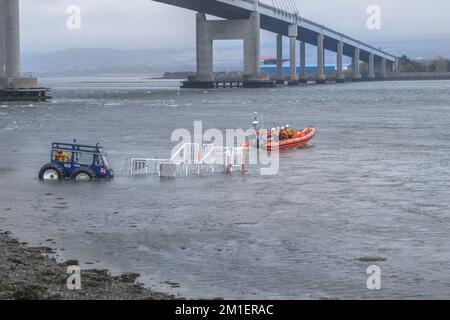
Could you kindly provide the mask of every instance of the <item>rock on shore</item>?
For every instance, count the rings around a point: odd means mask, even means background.
[[[2,232],[0,236],[0,300],[10,299],[41,300],[47,299],[54,300],[134,300],[147,299],[152,300],[175,299],[174,296],[153,292],[134,282],[139,274],[130,273],[112,277],[107,270],[81,270],[81,290],[70,290],[67,286],[67,280],[70,275],[67,271],[67,266],[79,264],[76,260],[70,260],[59,264],[54,260],[42,254],[48,253],[50,248],[44,247],[29,247],[10,236],[9,232]]]

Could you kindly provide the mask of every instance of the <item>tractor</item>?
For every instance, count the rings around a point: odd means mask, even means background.
[[[50,162],[41,168],[38,175],[40,180],[49,181],[54,181],[67,179],[71,179],[79,181],[88,181],[98,179],[112,179],[114,176],[114,172],[107,159],[106,154],[101,146],[98,144],[94,146],[82,145],[76,143],[76,139],[73,143],[52,143],[51,152],[51,158]]]

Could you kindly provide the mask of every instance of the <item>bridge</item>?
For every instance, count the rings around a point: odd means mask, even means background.
[[[197,76],[184,84],[190,87],[211,87],[214,80],[213,69],[213,58],[212,41],[217,40],[244,39],[244,81],[251,86],[267,85],[267,77],[260,73],[260,28],[277,34],[277,60],[278,76],[282,81],[282,45],[283,37],[289,38],[290,48],[290,74],[288,78],[288,84],[297,84],[301,82],[306,82],[305,65],[306,56],[305,52],[307,43],[316,46],[318,70],[316,76],[316,83],[326,83],[326,76],[324,72],[324,49],[336,53],[336,64],[337,68],[336,81],[341,82],[345,81],[343,66],[343,56],[352,57],[352,80],[358,80],[362,78],[360,71],[359,61],[367,62],[369,71],[368,79],[386,78],[388,72],[395,72],[397,65],[397,57],[387,52],[300,16],[293,6],[281,9],[280,0],[275,0],[270,4],[256,0],[152,0],[154,1],[187,9],[197,12],[196,24]],[[296,74],[297,41],[300,41],[300,75]],[[206,20],[206,14],[221,18],[225,20]]]
[[[306,43],[317,47],[317,67],[316,83],[325,83],[327,78],[324,72],[324,50],[335,52],[337,70],[335,78],[338,83],[346,80],[343,68],[343,56],[352,57],[352,80],[361,80],[360,61],[368,63],[368,79],[387,78],[388,72],[395,72],[397,68],[397,57],[387,52],[302,17],[298,13],[294,5],[282,7],[280,3],[292,2],[292,0],[269,0],[272,4],[257,0],[152,0],[154,1],[196,11],[196,39],[197,71],[196,76],[183,83],[185,87],[215,87],[213,68],[213,40],[244,39],[244,66],[243,87],[261,87],[274,85],[267,75],[261,73],[260,64],[260,30],[263,29],[277,34],[277,58],[278,79],[284,83],[282,48],[283,37],[288,37],[290,45],[290,74],[287,79],[289,84],[296,84],[307,81],[305,70]],[[45,88],[37,88],[37,79],[30,77],[22,77],[20,70],[20,41],[19,0],[0,0],[0,99],[19,100],[23,98],[31,100],[43,100],[47,98]],[[297,42],[300,41],[300,75],[296,72]],[[206,14],[222,18],[222,20],[207,20]]]

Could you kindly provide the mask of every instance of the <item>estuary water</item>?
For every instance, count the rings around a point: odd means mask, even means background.
[[[137,272],[141,274],[139,281],[152,289],[192,298],[284,299],[357,298],[450,298],[450,81],[381,82],[260,89],[179,90],[177,81],[153,80],[138,78],[64,78],[60,79],[41,79],[41,84],[52,88],[53,100],[45,103],[0,103],[0,229],[10,231],[22,241],[35,245],[42,244],[58,249],[58,259],[78,259],[84,268],[106,268],[114,272]],[[172,131],[178,128],[193,130],[194,121],[203,121],[203,129],[249,128],[255,110],[263,115],[267,127],[289,124],[294,127],[316,126],[318,132],[311,147],[280,154],[280,172],[273,176],[261,176],[255,173],[169,179],[119,176],[109,183],[41,183],[37,177],[39,168],[49,161],[50,142],[78,140],[81,144],[102,142],[116,171],[120,172],[129,156],[167,157],[173,146],[170,140]],[[381,269],[381,290],[368,290],[366,268],[375,264]],[[383,261],[365,261],[364,257],[381,257]]]

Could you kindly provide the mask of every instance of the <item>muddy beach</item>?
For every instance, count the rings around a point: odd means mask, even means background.
[[[175,296],[150,291],[135,281],[140,275],[135,273],[127,273],[112,277],[108,270],[90,269],[81,269],[81,289],[77,290],[68,288],[67,281],[71,274],[67,273],[67,267],[79,265],[77,260],[70,260],[60,263],[47,255],[52,253],[52,249],[48,247],[28,247],[27,244],[14,239],[9,232],[0,232],[0,300],[104,300],[160,300],[175,299]]]

